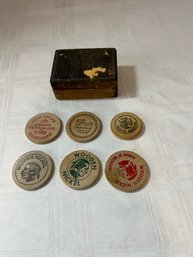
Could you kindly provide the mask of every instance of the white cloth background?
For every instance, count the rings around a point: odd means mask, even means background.
[[[173,257],[193,257],[193,251],[193,43],[193,0],[135,0],[0,0],[0,257]],[[57,101],[53,95],[49,81],[55,49],[78,48],[116,47],[118,54],[119,76],[119,96],[113,99]],[[28,118],[40,112],[53,112],[61,118],[65,126],[66,122],[71,115],[79,111],[90,111],[99,116],[103,123],[103,133],[94,141],[84,144],[73,142],[64,131],[56,141],[46,145],[37,145],[31,142],[25,137],[24,128]],[[105,162],[112,153],[121,150],[135,151],[147,161],[151,170],[150,181],[144,189],[135,193],[124,193],[113,188],[107,181],[104,174]],[[77,149],[83,149],[93,152],[101,160],[103,167],[103,174],[98,184],[88,190],[78,192],[65,186],[59,176],[59,167],[64,156]],[[50,155],[55,163],[55,175],[47,186],[34,192],[27,192],[16,186],[12,180],[12,168],[15,161],[21,154],[31,150],[41,150]],[[137,114],[145,123],[145,132],[139,139],[131,141],[119,140],[112,135],[109,124],[112,117],[123,110]]]

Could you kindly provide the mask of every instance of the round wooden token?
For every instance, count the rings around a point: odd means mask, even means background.
[[[120,190],[126,192],[131,192],[137,190],[141,187],[142,187],[149,177],[149,169],[148,165],[144,159],[137,154],[133,152],[129,151],[120,151],[115,153],[110,156],[106,163],[105,170],[105,172],[107,179],[111,185]]]
[[[15,163],[12,172],[13,179],[16,184],[20,187],[26,190],[33,190],[37,189],[41,187],[48,182],[52,175],[53,171],[53,164],[52,160],[48,155],[43,152],[39,151],[31,151],[24,154],[20,157],[18,159]]]
[[[93,113],[87,112],[79,112],[72,116],[71,116],[66,125],[66,130],[69,137],[76,141],[81,143],[88,142],[96,138],[100,132],[101,128],[101,122],[99,118],[95,115]]]
[[[53,141],[58,135],[60,131],[61,127],[61,122],[59,118],[55,115],[51,113],[41,113],[32,117],[27,123],[25,129],[25,133],[28,139],[33,142],[39,144],[44,144]]]
[[[82,150],[78,150],[71,153],[64,158],[60,166],[60,175],[64,183],[68,186],[74,189],[83,189],[87,188],[95,183],[100,173],[100,164],[98,159],[93,153],[86,151]]]
[[[113,117],[112,121],[111,122],[111,129],[114,135],[121,139],[132,139],[139,135],[142,129],[142,122],[140,118],[136,115],[132,113],[128,112],[122,112]]]

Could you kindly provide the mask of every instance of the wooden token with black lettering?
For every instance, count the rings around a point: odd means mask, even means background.
[[[64,183],[68,186],[74,189],[84,189],[89,187],[92,185],[96,182],[100,172],[100,164],[98,159],[93,153],[86,151],[82,150],[78,150],[71,153],[64,158],[60,166],[60,175]]]
[[[53,173],[53,164],[52,160],[48,155],[43,152],[39,151],[31,151],[26,153],[19,157],[17,161],[15,163],[12,172],[13,179],[16,184],[20,187],[26,190],[34,190],[39,188],[46,184],[50,179]]]
[[[66,130],[69,137],[76,141],[81,143],[88,142],[94,139],[99,135],[101,128],[101,122],[99,118],[95,115],[93,113],[87,112],[79,112],[72,116],[71,116],[66,125]]]
[[[136,137],[141,133],[142,127],[142,122],[140,118],[136,115],[132,113],[128,112],[123,112],[114,116],[111,122],[111,129],[114,135],[121,139],[123,139],[127,140],[132,139]]]
[[[43,144],[48,143],[54,140],[58,135],[60,131],[61,127],[61,122],[59,118],[55,115],[51,113],[41,113],[32,117],[27,123],[25,129],[25,133],[28,139],[33,142],[39,144]]]
[[[142,187],[148,179],[149,177],[149,169],[148,165],[144,159],[142,157],[135,153],[130,151],[120,151],[115,153],[110,156],[106,163],[105,170],[105,172],[107,179],[112,186],[122,191],[126,192],[130,192],[135,191]]]

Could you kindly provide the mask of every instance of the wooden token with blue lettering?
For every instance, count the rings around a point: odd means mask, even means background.
[[[71,153],[64,158],[60,166],[60,175],[64,183],[68,186],[74,189],[84,189],[89,187],[94,184],[97,180],[100,172],[100,164],[98,159],[93,153],[86,151],[82,150],[78,150]]]
[[[112,186],[122,191],[126,192],[130,192],[135,191],[142,187],[148,180],[150,172],[149,169],[148,165],[144,159],[142,157],[135,153],[130,151],[120,151],[115,153],[110,156],[106,163],[105,170],[105,172],[107,179]]]
[[[17,161],[15,163],[12,172],[12,176],[14,181],[17,185],[23,189],[28,190],[34,190],[39,188],[46,184],[50,179],[53,173],[53,164],[52,159],[48,155],[43,152],[39,151],[31,151],[26,153],[19,157]]]
[[[99,134],[101,130],[101,122],[99,118],[94,114],[89,112],[79,112],[70,117],[66,125],[66,131],[70,138],[77,142],[83,143],[88,142],[95,139]]]
[[[123,112],[114,116],[111,122],[111,130],[115,136],[119,137],[118,138],[127,140],[135,138],[141,133],[142,129],[142,122],[140,118],[136,115],[132,113],[128,112]]]

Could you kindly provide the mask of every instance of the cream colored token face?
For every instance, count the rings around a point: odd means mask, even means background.
[[[142,122],[140,118],[134,114],[132,113],[126,112],[122,112],[124,113],[120,113],[113,117],[112,121],[111,122],[111,129],[114,135],[122,139],[132,139],[139,135],[142,129]]]
[[[92,185],[97,179],[99,175],[100,169],[100,164],[98,159],[95,155],[90,152],[82,150],[78,150],[71,153],[64,158],[61,164],[60,169],[60,175],[64,183],[68,186],[74,189],[83,189],[88,187]]]
[[[41,187],[48,182],[52,175],[53,169],[53,164],[51,158],[46,154],[40,151],[31,151],[22,155],[15,163],[12,172],[13,179],[16,184],[20,187],[26,190],[33,190]]]
[[[86,142],[88,142],[96,138],[99,133],[100,133],[101,127],[101,122],[99,118],[95,115],[93,113],[87,112],[79,112],[72,116],[68,121],[66,127],[67,134],[74,140],[81,143]]]
[[[119,151],[121,152],[117,152],[110,156],[106,163],[105,170],[105,172],[107,179],[111,185],[118,189],[122,191],[129,192],[134,191],[142,187],[149,177],[149,169],[148,165],[144,159],[137,154],[133,152],[127,151]]]
[[[34,116],[30,119],[26,125],[25,129],[25,133],[29,140],[35,143],[40,144],[44,144],[53,141],[58,135],[60,131],[61,127],[61,122],[59,118],[55,115],[51,113],[41,113]]]

